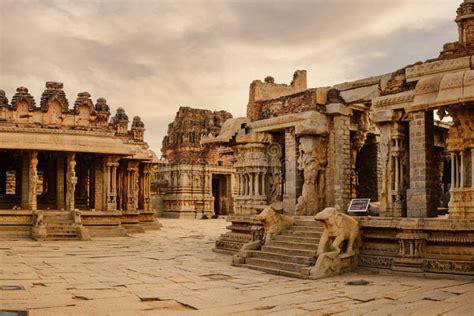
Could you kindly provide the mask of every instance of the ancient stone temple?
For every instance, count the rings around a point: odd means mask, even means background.
[[[157,171],[158,177],[166,184],[162,194],[162,207],[161,214],[166,217],[183,218],[197,218],[228,214],[232,212],[232,196],[233,192],[232,181],[233,170],[231,161],[226,156],[222,157],[219,153],[223,150],[217,146],[202,147],[201,142],[202,137],[212,137],[218,134],[221,129],[223,123],[233,116],[229,113],[224,111],[211,111],[181,107],[177,113],[174,121],[169,125],[168,134],[163,138],[162,157],[166,160],[166,164],[161,164]]]
[[[251,83],[246,117],[228,120],[219,135],[203,139],[203,144],[226,147],[224,154],[233,157],[235,172],[234,214],[227,219],[233,223],[216,244],[216,250],[235,253],[246,243],[245,252],[240,252],[239,262],[256,269],[299,277],[309,277],[310,267],[315,264],[317,246],[323,229],[311,218],[327,207],[337,206],[346,213],[352,198],[371,199],[370,216],[358,216],[362,242],[357,253],[359,266],[414,272],[474,274],[474,146],[472,142],[474,119],[474,1],[463,1],[457,13],[459,41],[445,45],[439,57],[411,65],[387,74],[326,87],[307,88],[305,71],[296,71],[290,84],[276,84],[271,76]],[[265,237],[260,222],[254,217],[268,205],[281,205],[281,212],[294,217],[294,225],[268,240],[258,249],[253,249],[254,242]]]
[[[127,231],[142,231],[146,228],[158,228],[150,202],[150,178],[156,157],[144,141],[145,126],[139,117],[134,117],[129,128],[130,121],[123,108],[118,108],[116,114],[112,117],[106,99],[100,97],[94,105],[88,92],[80,92],[71,107],[63,89],[63,83],[48,82],[38,105],[26,87],[18,88],[10,103],[4,91],[0,91],[0,235],[31,236],[36,239],[73,238],[87,238],[91,236],[106,236],[125,235]]]

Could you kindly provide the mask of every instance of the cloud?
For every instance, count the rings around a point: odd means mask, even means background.
[[[124,107],[130,116],[140,115],[147,126],[146,139],[159,154],[162,139],[179,106],[189,106],[216,110],[225,109],[237,116],[245,115],[249,82],[272,74],[278,82],[290,82],[294,69],[308,69],[309,87],[328,85],[393,71],[407,64],[437,56],[443,43],[456,40],[457,30],[453,20],[460,0],[305,0],[288,1],[252,0],[106,1],[22,1],[0,0],[0,88],[5,89],[10,99],[17,86],[27,86],[38,101],[46,80],[64,81],[66,94],[72,103],[78,92],[89,91],[94,98],[105,97],[112,108]]]

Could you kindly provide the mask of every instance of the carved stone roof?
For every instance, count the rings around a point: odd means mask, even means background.
[[[98,113],[110,115],[110,109],[105,98],[100,98],[96,100],[98,101],[97,102],[95,106],[95,111]]]
[[[457,16],[456,20],[457,22],[465,19],[472,18],[474,17],[474,0],[465,0],[459,7],[457,10]]]
[[[132,126],[132,128],[143,128],[145,127],[143,122],[139,116],[135,116],[133,119]]]
[[[92,96],[87,92],[81,92],[80,94],[79,92],[76,100],[74,104],[74,110],[77,114],[79,111],[79,107],[83,105],[88,107],[90,109],[90,113],[93,113],[94,111],[94,106],[90,98]]]
[[[120,107],[118,107],[115,115],[113,118],[113,123],[128,123],[129,121],[128,115],[126,114],[124,109]]]
[[[464,102],[470,102],[474,101],[474,70],[467,70],[454,73],[449,73],[442,75],[433,76],[419,81],[414,92],[414,101],[410,108],[411,110],[415,110],[425,108],[432,108],[450,105],[453,104],[460,104]]]
[[[0,107],[7,107],[9,106],[8,102],[8,98],[6,97],[5,92],[4,90],[0,90]]]
[[[27,88],[23,87],[20,87],[16,89],[17,93],[13,96],[11,106],[12,109],[17,109],[17,106],[19,102],[24,101],[28,104],[30,112],[31,111],[33,111],[35,107],[35,101],[33,97],[29,93]]]
[[[48,109],[50,100],[57,99],[61,104],[63,113],[68,112],[69,104],[65,94],[63,90],[63,84],[59,82],[46,82],[46,89],[43,93],[41,97],[40,106],[45,113]]]

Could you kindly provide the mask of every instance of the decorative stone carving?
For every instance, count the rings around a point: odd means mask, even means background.
[[[33,97],[28,93],[28,89],[24,87],[20,87],[16,89],[16,94],[13,96],[11,104],[11,108],[12,110],[16,110],[20,102],[25,102],[28,106],[28,110],[32,112],[35,108],[35,101]]]
[[[44,212],[41,210],[37,210],[32,212],[33,216],[33,226],[38,227],[40,227],[44,226]]]
[[[357,221],[351,217],[345,214],[339,212],[338,207],[327,207],[313,218],[324,223],[325,227],[319,243],[317,254],[318,258],[314,267],[310,272],[310,278],[316,279],[338,274],[347,270],[353,269],[357,264],[357,250],[359,235],[359,226]],[[342,249],[343,241],[347,241],[347,247]]]
[[[275,203],[272,205],[270,205],[264,208],[262,212],[256,216],[256,220],[263,222],[265,232],[264,243],[266,243],[285,229],[293,225],[293,220],[291,217],[284,215],[278,213],[277,210],[282,210],[282,206],[281,203]]]
[[[57,82],[46,82],[46,89],[41,96],[40,107],[43,112],[48,112],[50,103],[56,99],[61,105],[62,113],[67,113],[68,111],[69,104],[64,91],[63,90],[63,83]]]
[[[95,109],[93,104],[90,98],[91,97],[90,93],[86,92],[82,92],[78,93],[77,98],[74,104],[74,112],[77,114],[81,113],[80,112],[80,107],[85,107],[89,109],[89,113],[93,113]]]
[[[107,116],[110,115],[110,109],[105,98],[98,98],[95,107],[95,111],[98,113],[107,114]]]
[[[302,136],[300,139],[298,165],[298,169],[304,171],[304,182],[302,191],[302,195],[298,198],[298,202],[296,206],[296,215],[314,215],[319,211],[324,201],[325,177],[325,167],[327,163],[326,154],[326,139],[322,137],[306,136]]]
[[[44,212],[42,211],[35,210],[32,212],[33,218],[32,216],[33,221],[31,231],[31,237],[35,240],[45,240],[47,237],[47,229],[45,225],[44,224]]]
[[[7,107],[9,106],[8,102],[8,98],[6,97],[5,92],[4,90],[0,90],[0,107]]]

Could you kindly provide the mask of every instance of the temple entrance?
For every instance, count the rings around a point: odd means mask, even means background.
[[[76,157],[76,172],[77,182],[75,190],[75,208],[82,210],[87,210],[94,209],[95,184],[95,180],[94,157],[90,155],[84,154],[78,154]]]
[[[65,160],[63,156],[52,153],[44,152],[40,152],[38,155],[38,161],[37,172],[38,178],[36,187],[37,201],[37,208],[45,210],[56,210],[64,207],[61,203],[57,196],[58,188],[60,185],[63,193],[65,190],[65,185],[64,177],[61,172],[58,172],[58,169],[61,164],[60,160]]]
[[[0,209],[6,209],[19,208],[21,205],[21,184],[22,174],[21,165],[22,157],[20,152],[6,151],[1,151],[0,154]]]
[[[357,156],[356,163],[356,191],[357,197],[362,198],[370,198],[373,202],[378,200],[378,178],[377,174],[378,148],[378,144],[374,142],[370,142],[369,138],[369,142],[362,147]]]
[[[214,215],[218,216],[221,215],[228,215],[230,208],[230,180],[229,182],[230,177],[227,175],[222,175],[216,174],[218,175],[212,175],[212,194],[214,198],[214,206],[213,204]]]

